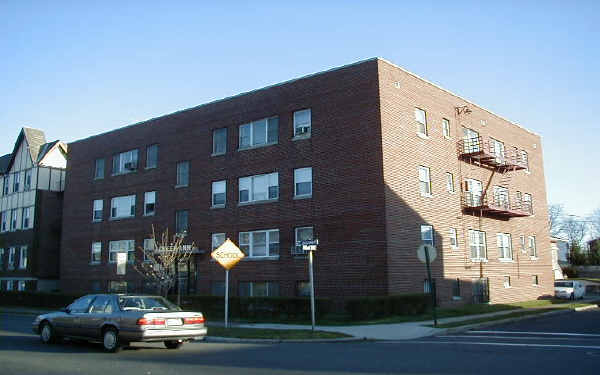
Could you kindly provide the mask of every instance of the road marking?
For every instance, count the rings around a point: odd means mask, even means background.
[[[537,344],[515,343],[491,342],[475,342],[453,341],[408,341],[404,341],[388,342],[383,341],[380,343],[393,344],[450,344],[454,345],[459,344],[478,345],[493,346],[511,346],[520,347],[543,348],[562,348],[585,349],[593,349],[600,350],[600,346],[571,345],[551,344]]]
[[[467,335],[469,336],[461,335],[440,335],[436,337],[443,338],[489,338],[511,339],[536,340],[576,340],[579,338],[573,337],[554,337],[550,338],[546,337],[536,337],[514,336],[508,336],[486,335]]]
[[[589,334],[575,333],[541,332],[535,332],[513,331],[469,331],[466,333],[480,333],[503,334],[509,334],[532,335],[537,335],[560,336],[567,336],[588,337],[600,337],[600,334]]]

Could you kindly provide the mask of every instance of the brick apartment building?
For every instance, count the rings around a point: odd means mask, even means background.
[[[18,136],[12,153],[0,157],[0,291],[15,290],[22,291],[29,290],[48,291],[58,289],[60,241],[67,146],[59,141],[47,142],[43,131],[30,128],[23,128]]]
[[[185,293],[223,294],[224,270],[209,257],[209,252],[229,237],[249,255],[230,272],[232,295],[305,295],[307,291],[307,258],[294,246],[298,239],[319,238],[319,247],[315,259],[316,295],[331,297],[385,295],[428,290],[425,268],[415,254],[420,243],[434,244],[439,255],[432,265],[440,304],[489,300],[493,303],[532,299],[553,293],[553,279],[541,142],[539,136],[382,59],[375,58],[227,98],[80,140],[69,145],[61,253],[61,286],[64,291],[118,290],[145,291],[147,286],[131,264],[125,276],[116,275],[116,252],[128,252],[130,261],[141,258],[152,226],[187,232],[186,241],[194,242],[202,252],[183,268]]]

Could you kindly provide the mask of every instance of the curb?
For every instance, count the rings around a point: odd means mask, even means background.
[[[584,311],[592,309],[599,307],[599,305],[592,305],[588,306],[580,307],[573,309],[578,312],[580,311]]]
[[[231,338],[226,337],[206,336],[204,341],[208,342],[223,343],[242,343],[265,344],[295,343],[330,343],[353,342],[365,341],[370,340],[365,337],[354,337],[334,339],[293,339],[289,340],[283,339],[253,339]]]

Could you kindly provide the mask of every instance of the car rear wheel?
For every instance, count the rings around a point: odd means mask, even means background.
[[[106,352],[114,353],[119,351],[121,347],[119,340],[118,333],[116,329],[111,327],[104,330],[103,337],[103,347]]]
[[[171,349],[178,349],[183,345],[183,341],[177,340],[167,340],[169,341],[164,341],[164,344],[166,348]]]
[[[42,343],[47,344],[55,343],[57,341],[57,337],[55,333],[54,329],[49,322],[43,322],[40,328],[40,338],[42,342]]]

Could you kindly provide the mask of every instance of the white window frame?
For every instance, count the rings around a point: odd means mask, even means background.
[[[117,154],[113,156],[113,160],[112,167],[113,167],[112,174],[114,175],[118,175],[130,173],[137,171],[139,159],[138,158],[138,149],[133,149]]]
[[[17,172],[13,174],[13,192],[19,192],[20,188],[20,179],[21,173],[19,172]]]
[[[453,174],[450,172],[446,172],[446,185],[447,191],[451,193],[455,193],[455,189],[454,178]]]
[[[295,240],[293,245],[297,251],[303,250],[302,249],[302,247],[297,245],[299,241],[302,241],[299,237],[299,232],[305,230],[309,230],[310,228],[311,234],[311,235],[309,239],[306,240],[310,240],[314,239],[314,227],[312,226],[304,226],[302,227],[298,227],[294,228],[294,238]]]
[[[273,172],[273,173],[249,176],[239,178],[238,192],[238,196],[239,204],[246,204],[258,202],[275,201],[279,199],[279,185],[278,172]],[[255,197],[256,191],[256,181],[260,178],[266,178],[267,182],[266,199],[258,199]],[[244,190],[248,190],[248,200],[242,201],[241,196],[242,191],[246,191]],[[270,189],[276,187],[277,196],[273,198],[269,197],[270,193]],[[274,182],[276,183],[275,185],[271,184]]]
[[[511,288],[512,287],[511,282],[511,277],[508,275],[504,275],[503,278],[503,285],[505,289]]]
[[[522,253],[527,254],[528,250],[527,248],[526,237],[525,235],[520,235],[519,238],[521,249]]]
[[[526,166],[525,171],[526,173],[530,173],[529,161],[528,152],[524,150],[521,150],[521,159],[522,163]]]
[[[415,120],[417,123],[417,133],[426,137],[428,136],[427,116],[426,111],[420,108],[415,107],[414,113],[415,115]]]
[[[442,118],[442,124],[443,136],[448,139],[450,139],[450,122],[448,119],[444,118]]]
[[[312,197],[312,167],[306,167],[302,168],[294,169],[294,198],[307,197]],[[298,185],[302,183],[310,183],[310,193],[300,194],[298,192]]]
[[[9,231],[10,226],[9,213],[11,211],[9,211],[5,210],[7,211],[2,211],[0,214],[0,232],[5,232]]]
[[[31,184],[32,174],[32,169],[27,169],[24,173],[24,179],[23,183],[24,187],[24,191],[26,191],[31,190],[32,186]]]
[[[157,144],[153,144],[146,147],[146,164],[145,169],[153,169],[158,167],[159,149],[159,145]],[[151,152],[154,152],[154,159],[155,160],[151,160],[150,156],[152,155]],[[149,163],[152,161],[153,163],[154,164]]]
[[[219,181],[213,181],[212,184],[211,203],[211,207],[216,208],[221,208],[226,206],[227,200],[227,181],[225,180],[221,180]],[[223,194],[223,203],[215,203],[215,195],[218,194]]]
[[[11,210],[11,214],[10,229],[11,231],[15,231],[19,229],[19,223],[18,216],[19,211],[18,208],[16,208]]]
[[[22,270],[27,268],[28,262],[28,250],[27,246],[23,246],[20,248],[19,261],[19,269],[21,269]]]
[[[501,186],[496,186],[498,185],[494,186],[493,187],[493,200],[495,205],[506,209],[510,209],[510,199],[509,192],[508,188]]]
[[[522,196],[522,205],[528,207],[524,207],[524,209],[533,215],[534,212],[533,209],[532,195],[529,193],[523,193]]]
[[[538,286],[540,285],[539,280],[539,275],[535,274],[536,275],[532,275],[532,285],[534,286]]]
[[[92,221],[95,222],[101,222],[103,219],[103,199],[93,200],[93,204]],[[99,218],[96,217],[96,213],[99,213]]]
[[[4,176],[3,181],[3,195],[7,195],[10,194],[10,175],[8,174]]]
[[[212,233],[211,236],[211,247],[212,251],[213,251],[223,244],[226,240],[226,233]]]
[[[450,245],[452,249],[457,249],[458,247],[458,239],[457,232],[456,228],[450,228],[449,231]]]
[[[99,159],[95,159],[94,166],[94,179],[102,179],[104,178],[105,170],[105,159],[103,158],[97,158]],[[98,167],[101,166],[101,168]]]
[[[469,229],[468,233],[469,239],[469,250],[472,261],[487,261],[487,236],[485,231],[481,231],[472,229]],[[474,246],[476,249],[477,257],[473,257],[473,250]],[[483,238],[483,242],[482,244],[481,238]]]
[[[101,242],[92,242],[91,247],[91,251],[90,256],[91,254],[90,260],[90,264],[100,264],[101,262],[101,253],[102,251],[101,246]],[[95,255],[98,255],[98,260],[95,260]]]
[[[156,246],[154,238],[145,238],[143,242],[143,261],[145,262],[149,262],[153,260],[147,256],[148,251],[149,252],[153,252],[156,248]]]
[[[23,207],[22,209],[21,222],[21,228],[24,229],[29,229],[33,228],[32,216],[31,213],[33,210],[33,206],[29,207]]]
[[[279,229],[271,229],[267,230],[261,230],[245,232],[239,232],[239,245],[242,250],[246,249],[246,255],[250,258],[260,258],[279,257],[280,250]],[[265,233],[265,239],[266,255],[254,255],[254,236],[260,233]],[[277,254],[271,254],[270,244],[277,244],[278,246]],[[271,237],[275,233],[277,233],[277,241],[271,241]],[[245,242],[242,237],[245,235],[248,235],[248,242]]]
[[[24,280],[18,280],[17,283],[17,290],[20,291],[25,291],[26,287],[26,281]]]
[[[256,297],[255,293],[254,292],[255,284],[266,284],[266,289],[267,293],[266,296],[261,296],[264,297],[272,297],[271,291],[272,289],[271,285],[277,285],[277,289],[279,292],[280,287],[279,283],[274,281],[240,281],[240,284],[245,283],[249,284],[248,293],[248,297]],[[279,296],[280,294],[276,295]]]
[[[228,131],[226,127],[224,128],[220,128],[214,129],[212,130],[213,142],[212,155],[214,156],[219,155],[223,155],[227,153],[227,149]],[[224,132],[224,142],[225,140],[224,146],[224,150],[220,151],[217,150],[217,140],[218,140],[217,136],[218,132]]]
[[[497,245],[499,253],[499,259],[503,261],[513,261],[512,236],[508,233],[497,233]]]
[[[151,216],[155,215],[156,211],[156,191],[152,191],[148,192],[144,192],[144,216]]]
[[[421,243],[424,244],[428,244],[432,246],[434,246],[434,234],[433,225],[424,224],[420,226],[421,239]],[[429,235],[426,234],[429,233]]]
[[[418,166],[419,191],[421,196],[426,197],[432,197],[432,188],[430,172],[430,168],[425,166]]]
[[[112,197],[111,202],[111,219],[116,219],[131,218],[135,216],[136,208],[136,195],[129,195],[127,196]],[[129,205],[127,210],[128,214],[119,215],[119,204],[126,204],[127,200],[129,200]],[[121,213],[122,213],[126,210],[122,208]]]
[[[273,116],[253,121],[239,126],[239,150],[243,150],[248,149],[278,144],[279,132],[279,120],[278,116]],[[260,126],[263,121],[265,126],[264,143],[257,143],[257,138],[254,133],[258,134],[258,126]],[[243,144],[243,129],[249,129],[249,144]],[[269,140],[269,133],[273,126],[276,130],[276,138]]]
[[[310,137],[312,130],[312,115],[311,110],[309,107],[308,109],[298,110],[293,113],[294,131],[294,137]],[[308,121],[303,121],[299,118],[308,113]]]
[[[133,263],[135,259],[135,240],[117,240],[115,241],[109,241],[109,263],[117,263],[117,253],[127,253],[127,263]]]
[[[191,171],[190,173],[191,168],[190,161],[181,161],[176,163],[176,187],[185,187],[189,186]],[[184,172],[183,168],[184,164],[186,166],[185,170],[185,174]]]
[[[16,250],[14,247],[10,247],[9,250],[8,256],[8,260],[7,265],[9,270],[13,270],[15,267],[14,261],[15,261]]]
[[[177,233],[186,233],[189,229],[189,210],[185,209],[181,209],[183,210],[177,210],[175,213],[175,228]],[[185,216],[185,228],[179,228],[181,227],[183,223],[180,223],[180,214],[184,216]],[[182,229],[181,231],[178,229]]]
[[[528,253],[531,259],[537,259],[538,257],[537,249],[536,238],[535,236],[528,236]]]
[[[475,179],[467,178],[465,180],[465,190],[466,196],[465,196],[467,204],[474,207],[478,207],[482,204],[483,186],[481,181]]]

